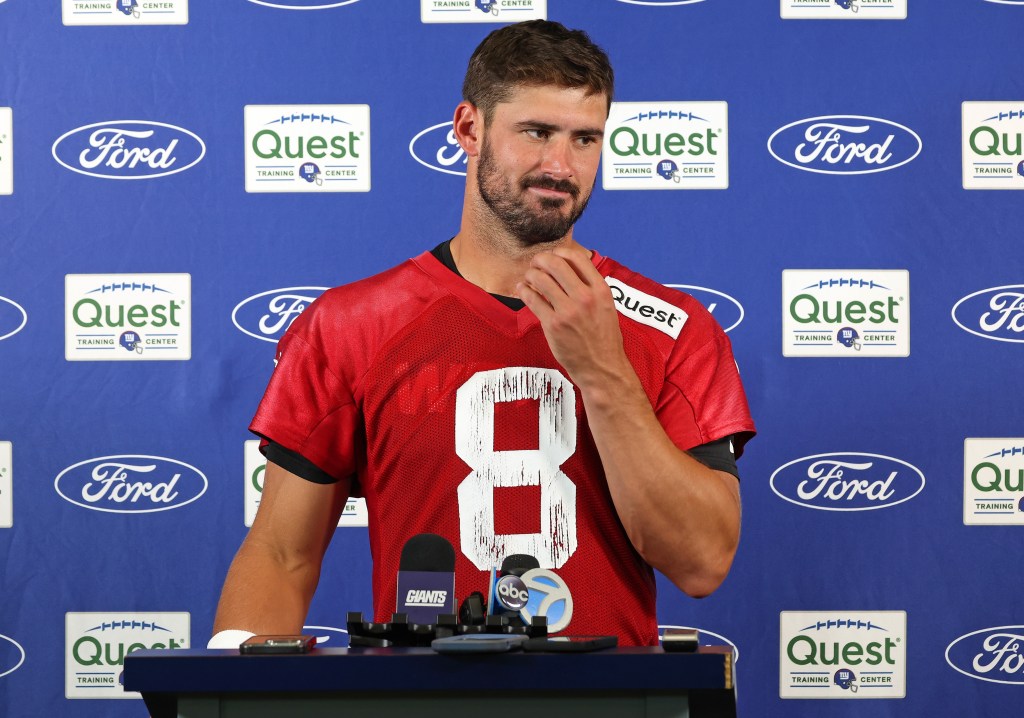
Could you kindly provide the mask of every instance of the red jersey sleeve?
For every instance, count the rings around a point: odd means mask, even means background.
[[[338,479],[352,476],[356,470],[363,432],[362,421],[351,388],[332,368],[324,352],[321,338],[325,334],[318,329],[323,308],[314,302],[296,321],[278,344],[277,365],[250,427],[251,431],[301,455],[329,475]]]
[[[662,391],[654,410],[666,432],[676,445],[685,450],[732,435],[735,457],[742,455],[744,444],[753,436],[755,431],[737,366],[732,354],[730,341],[716,324],[710,332],[710,338],[691,351],[672,355]]]

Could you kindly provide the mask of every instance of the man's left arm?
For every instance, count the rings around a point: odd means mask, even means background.
[[[710,469],[677,447],[663,429],[624,350],[618,317],[608,286],[583,249],[561,248],[536,256],[518,289],[521,298],[540,320],[552,352],[580,390],[591,430],[600,455],[615,508],[631,542],[643,558],[689,595],[699,597],[712,593],[726,577],[738,544],[740,528],[740,501],[738,480],[729,473]]]

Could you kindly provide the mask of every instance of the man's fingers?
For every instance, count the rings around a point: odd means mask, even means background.
[[[564,259],[572,268],[582,282],[590,286],[605,284],[603,279],[591,260],[590,252],[580,247],[558,247],[551,252]]]
[[[532,267],[524,274],[524,284],[539,295],[551,306],[556,309],[564,305],[567,294],[565,290],[553,275],[544,268]]]
[[[529,286],[524,282],[520,282],[516,288],[517,295],[524,303],[537,317],[542,323],[548,320],[553,314],[554,310],[545,297]]]

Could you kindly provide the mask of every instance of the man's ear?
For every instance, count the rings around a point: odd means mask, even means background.
[[[463,101],[456,107],[453,122],[453,129],[456,140],[468,156],[475,157],[479,155],[482,146],[483,114],[481,110],[468,101]]]

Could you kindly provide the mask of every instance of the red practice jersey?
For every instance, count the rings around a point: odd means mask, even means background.
[[[629,541],[614,508],[580,394],[551,353],[539,322],[528,308],[515,311],[450,270],[428,252],[379,275],[326,292],[297,318],[279,344],[278,364],[250,428],[254,432],[303,456],[332,477],[352,477],[352,495],[365,497],[368,511],[376,621],[389,620],[394,607],[400,555],[405,542],[417,533],[436,533],[448,539],[456,549],[456,593],[460,600],[475,590],[487,594],[489,571],[510,554],[530,554],[561,577],[572,592],[575,612],[565,634],[617,634],[622,645],[651,645],[657,642],[654,574]],[[657,284],[594,252],[593,261],[615,297],[626,352],[668,436],[683,450],[734,434],[737,456],[754,429],[727,336],[693,297]]]

